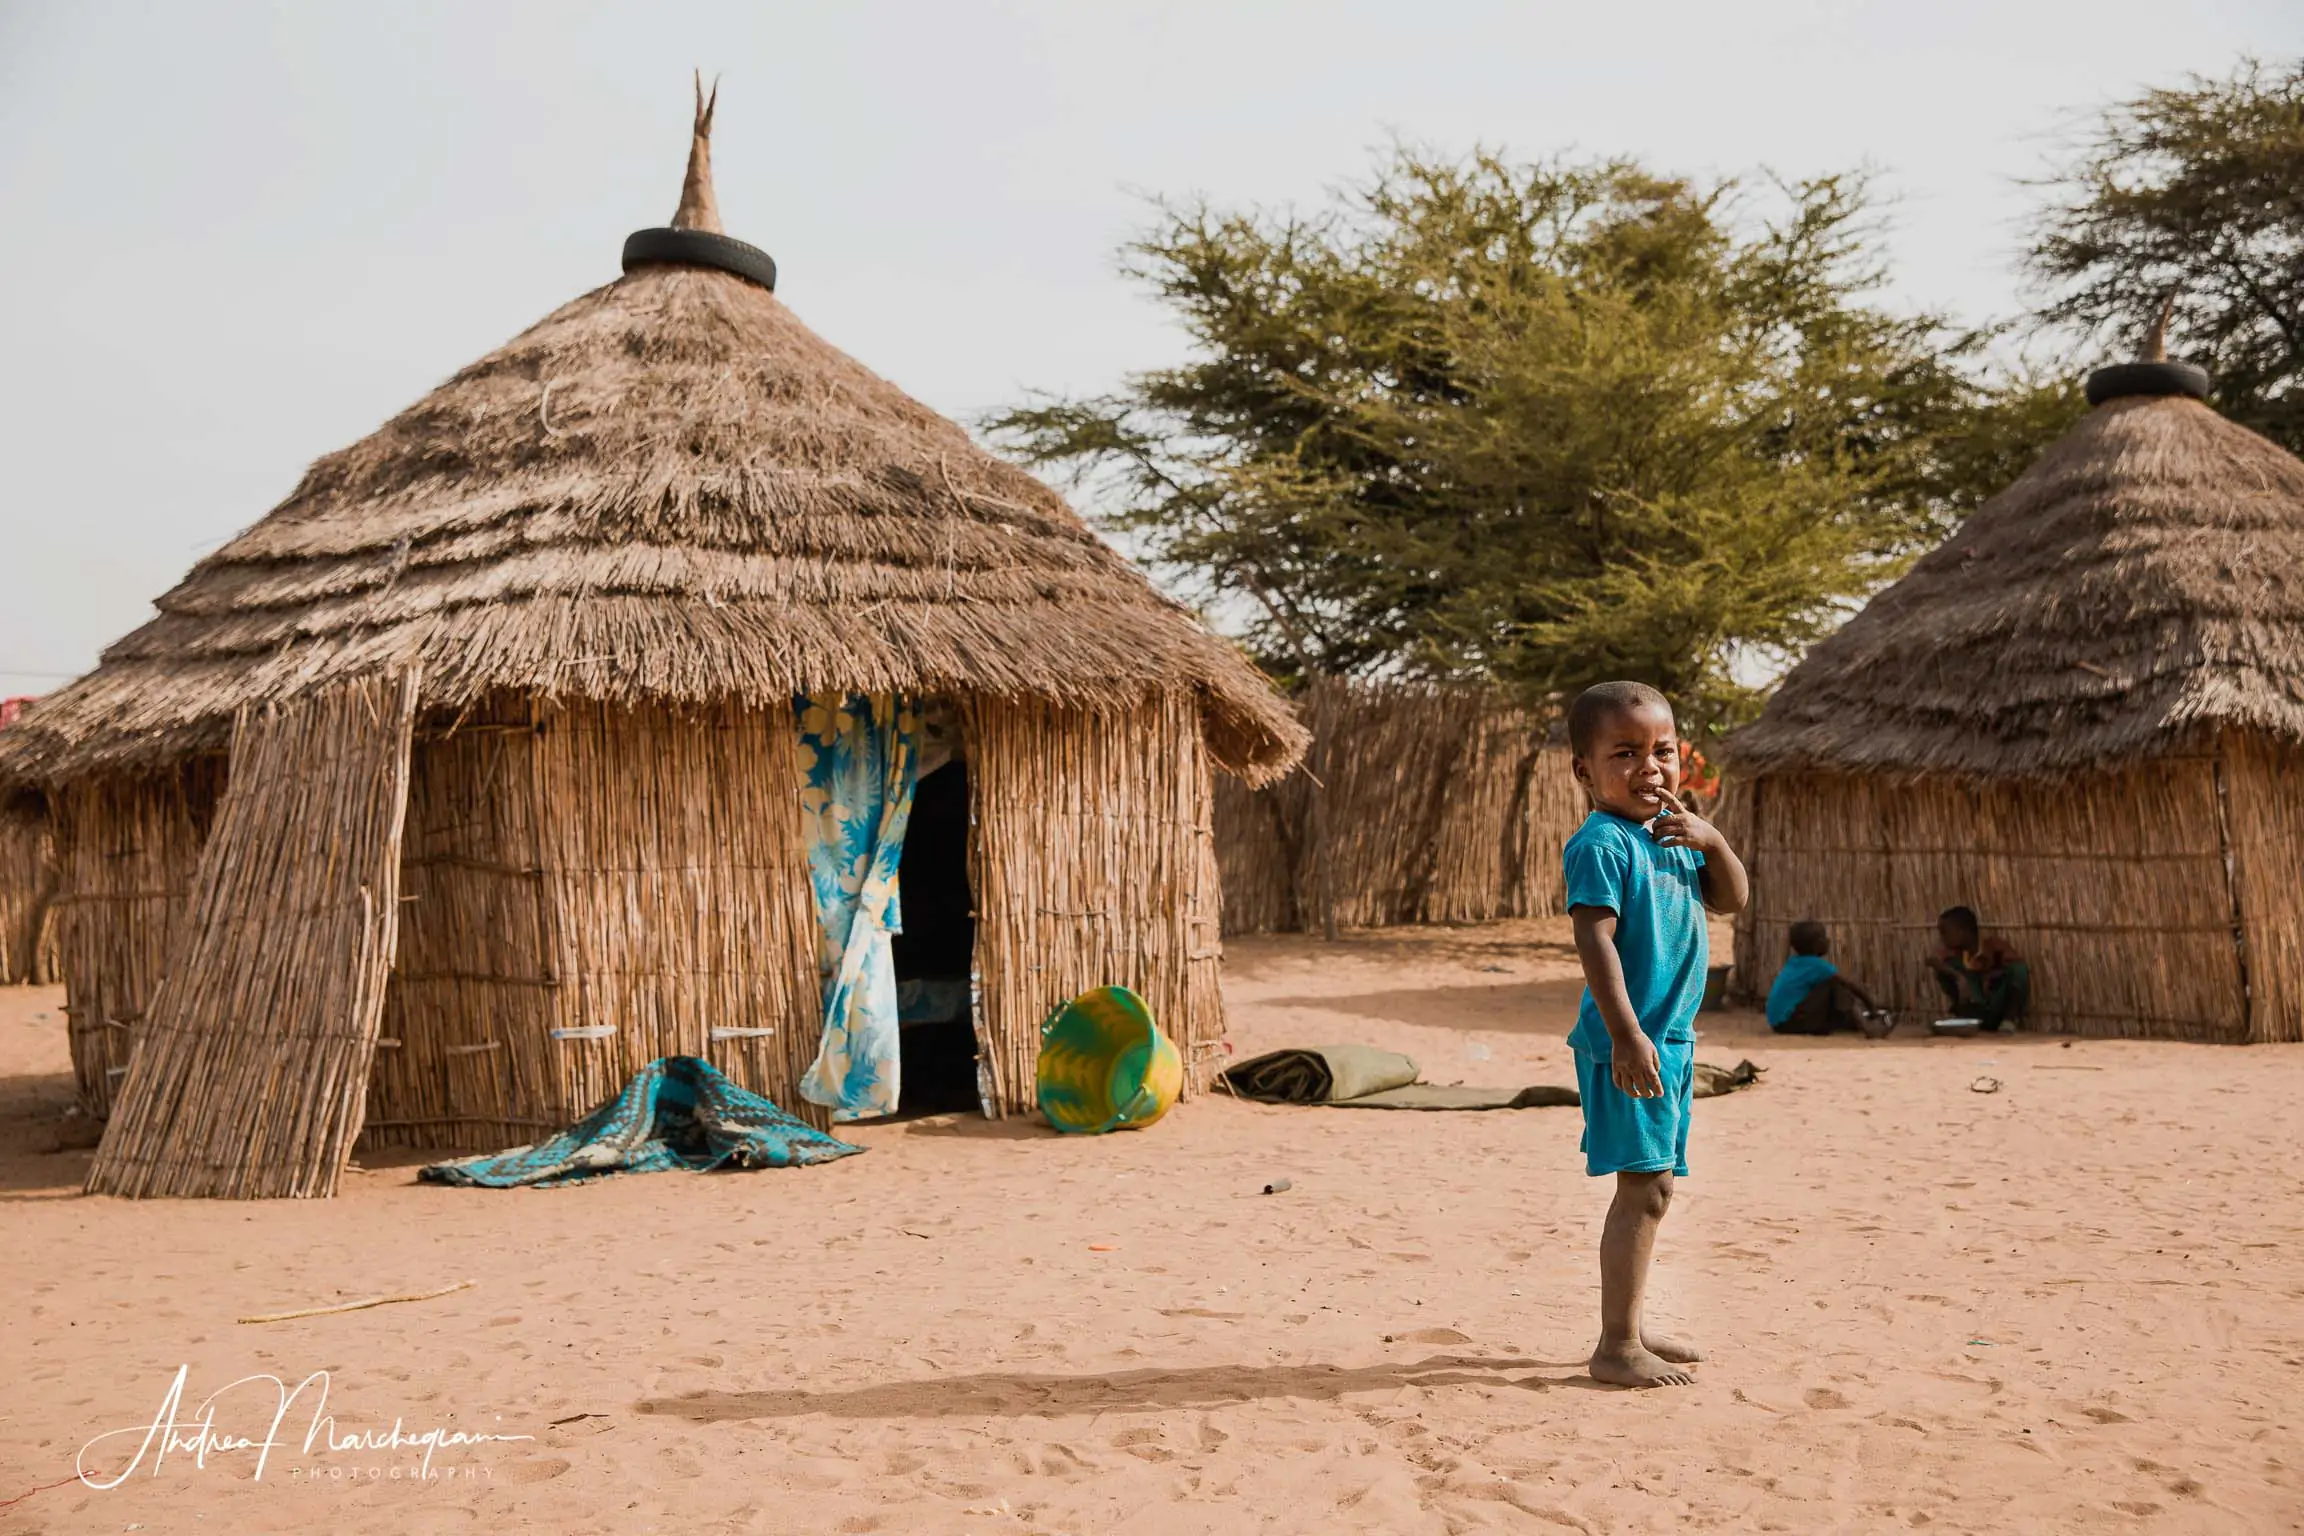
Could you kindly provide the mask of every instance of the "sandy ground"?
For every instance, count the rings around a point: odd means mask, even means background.
[[[128,1468],[180,1365],[187,1406],[241,1376],[325,1371],[336,1432],[435,1427],[535,1437],[439,1451],[425,1482],[414,1451],[303,1451],[306,1394],[259,1481],[248,1450],[144,1461],[118,1488],[47,1487],[0,1510],[0,1531],[1096,1532],[1650,1530],[2243,1531],[2304,1529],[2304,1230],[2289,1166],[2304,1049],[2013,1040],[1770,1042],[1747,1015],[1707,1015],[1701,1059],[1765,1065],[1759,1089],[1698,1105],[1692,1176],[1664,1230],[1653,1307],[1714,1350],[1694,1389],[1638,1394],[1599,1389],[1580,1371],[1595,1319],[1593,1247],[1607,1192],[1581,1175],[1574,1110],[1425,1115],[1193,1102],[1153,1129],[1073,1142],[1031,1128],[942,1119],[856,1130],[869,1154],[805,1172],[628,1178],[577,1189],[499,1193],[416,1186],[411,1160],[363,1172],[327,1204],[124,1203],[77,1196],[87,1154],[44,1150],[69,1089],[55,992],[0,992],[1,1500],[69,1478],[87,1441],[97,1476]],[[1238,1050],[1348,1038],[1409,1050],[1435,1081],[1565,1082],[1574,965],[1557,922],[1357,938],[1333,949],[1295,939],[1235,943],[1227,974]],[[252,1327],[236,1316],[471,1280],[438,1300]],[[262,1438],[277,1394],[241,1386],[220,1400],[215,1434]]]

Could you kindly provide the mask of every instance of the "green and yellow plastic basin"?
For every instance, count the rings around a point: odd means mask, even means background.
[[[1067,1134],[1093,1134],[1154,1123],[1177,1101],[1184,1078],[1179,1052],[1158,1027],[1144,1001],[1126,987],[1108,986],[1087,991],[1056,1010],[1042,1026],[1037,1072],[1038,1103],[1051,1127]]]

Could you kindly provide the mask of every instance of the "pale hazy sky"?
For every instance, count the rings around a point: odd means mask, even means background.
[[[574,0],[258,4],[0,0],[0,692],[41,691],[90,664],[201,553],[266,512],[316,455],[348,443],[560,303],[615,275],[622,236],[670,216],[684,159],[690,67],[724,75],[714,155],[727,228],[775,254],[783,297],[826,337],[941,410],[965,416],[1034,388],[1092,389],[1177,354],[1178,338],[1115,270],[1115,249],[1146,220],[1139,192],[1204,193],[1224,202],[1315,202],[1393,135],[1438,147],[1637,154],[1663,170],[1803,174],[1870,164],[1895,198],[1895,300],[1982,321],[2017,306],[2012,259],[2033,176],[2079,112],[2152,84],[2304,47],[2298,0],[1754,0],[1562,5],[1543,0],[915,3],[578,3]]]

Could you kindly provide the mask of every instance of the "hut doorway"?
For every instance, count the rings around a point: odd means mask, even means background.
[[[970,792],[967,763],[956,755],[919,778],[898,868],[902,929],[892,938],[900,1017],[900,1114],[909,1115],[980,1110],[971,980],[975,946],[973,895],[969,881]]]

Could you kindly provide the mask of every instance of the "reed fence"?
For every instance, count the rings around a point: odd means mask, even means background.
[[[286,703],[242,709],[235,725],[230,779],[199,861],[191,908],[132,1054],[122,1092],[87,1178],[88,1192],[138,1197],[300,1198],[332,1195],[361,1128],[399,920],[399,874],[416,693],[416,676],[407,673],[343,682]]]
[[[1316,679],[1298,705],[1315,739],[1304,765],[1276,785],[1255,792],[1226,777],[1215,783],[1214,818],[1227,933],[1310,931],[1552,915],[1562,910],[1561,850],[1587,811],[1563,746],[1547,745],[1547,721],[1488,692],[1430,685]]]

